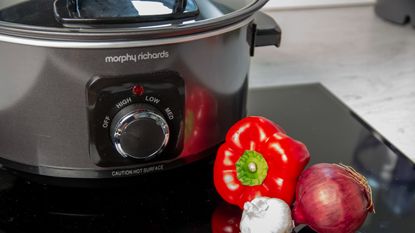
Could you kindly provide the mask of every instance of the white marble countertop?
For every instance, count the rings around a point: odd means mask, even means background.
[[[316,82],[320,82],[402,152],[415,161],[415,29],[409,26],[399,26],[384,21],[375,15],[372,6],[276,11],[267,12],[274,17],[280,25],[283,31],[283,42],[281,48],[277,49],[266,47],[257,49],[252,65],[250,83],[251,88],[269,86]]]

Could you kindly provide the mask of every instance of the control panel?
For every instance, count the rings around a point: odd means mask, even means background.
[[[88,116],[89,120],[90,150],[90,156],[98,166],[106,167],[123,166],[161,161],[173,159],[179,156],[183,146],[184,83],[182,79],[176,72],[165,71],[149,74],[144,74],[120,77],[108,76],[96,76],[87,85]]]

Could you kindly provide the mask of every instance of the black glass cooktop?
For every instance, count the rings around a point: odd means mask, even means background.
[[[127,186],[122,185],[109,188],[70,188],[42,185],[17,178],[3,171],[0,174],[0,232],[34,233],[38,232],[49,233],[70,232],[107,233],[141,232],[168,233],[202,233],[206,232],[221,233],[238,233],[238,224],[241,213],[239,209],[228,205],[219,198],[214,189],[211,175],[212,161],[203,161],[196,164],[168,172],[136,179]],[[291,136],[304,142],[309,148],[312,158],[311,163],[328,162],[342,163],[351,165],[367,177],[372,187],[377,213],[369,216],[359,233],[386,233],[413,232],[415,228],[415,166],[370,128],[319,84],[251,90],[248,102],[249,115],[262,115],[279,123]],[[295,230],[302,233],[312,232],[309,228],[299,228]]]

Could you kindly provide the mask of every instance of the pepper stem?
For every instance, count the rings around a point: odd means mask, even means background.
[[[265,179],[267,175],[268,171],[268,165],[266,161],[262,155],[255,151],[246,150],[236,163],[237,178],[243,185],[248,186],[254,186],[261,185]]]
[[[252,162],[251,161],[248,165],[249,171],[252,172],[256,172],[257,171],[257,167],[256,163]]]

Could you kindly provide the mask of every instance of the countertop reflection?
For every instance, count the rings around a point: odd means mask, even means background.
[[[0,232],[45,232],[101,232],[145,232],[188,233],[193,232],[238,233],[241,210],[223,202],[214,189],[212,175],[212,160],[205,160],[185,167],[150,176],[135,178],[126,186],[99,188],[69,188],[38,184],[19,178],[5,171],[0,172]],[[364,126],[364,122],[356,118],[352,112],[344,106],[319,84],[251,90],[247,108],[250,115],[261,115],[276,121],[293,137],[304,142],[308,147],[312,157],[311,164],[323,162],[333,162],[351,165],[368,178],[372,187],[377,213],[369,216],[359,233],[382,233],[407,232],[415,227],[415,167],[406,157],[386,146],[386,142],[373,131]],[[302,233],[312,232],[309,228],[300,227],[295,230]]]

